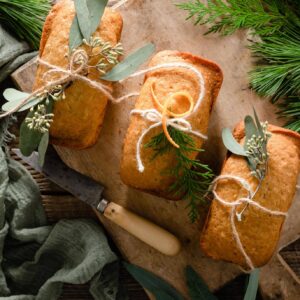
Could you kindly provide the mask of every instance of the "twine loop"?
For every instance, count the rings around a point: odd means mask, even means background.
[[[154,71],[162,69],[168,69],[181,68],[189,70],[193,72],[197,77],[199,84],[199,89],[200,89],[198,97],[195,103],[191,103],[188,111],[182,114],[178,114],[179,117],[169,118],[169,117],[164,120],[164,115],[176,115],[168,110],[166,105],[161,107],[160,106],[159,101],[155,101],[157,109],[155,108],[140,110],[142,109],[133,109],[130,114],[137,114],[149,121],[154,123],[150,125],[143,131],[138,139],[136,146],[136,156],[137,168],[141,173],[144,172],[145,168],[141,158],[141,146],[144,138],[151,130],[160,126],[170,126],[179,130],[190,133],[198,137],[206,140],[207,136],[202,133],[198,131],[193,130],[191,123],[187,119],[191,116],[198,110],[200,106],[203,101],[205,93],[205,85],[203,76],[200,70],[191,65],[187,63],[181,62],[175,62],[171,63],[166,63],[147,68],[131,75],[126,79],[135,77]],[[133,96],[137,96],[137,93],[131,93],[127,95],[122,97],[115,101],[116,104],[128,98]],[[160,113],[158,109],[161,109],[162,107],[164,112]],[[153,87],[151,86],[152,97],[153,95]],[[175,93],[169,97],[170,99],[171,97],[179,93]],[[181,95],[185,92],[180,92]]]
[[[216,200],[223,205],[231,208],[230,213],[230,219],[231,227],[234,239],[248,266],[251,270],[256,269],[251,259],[245,250],[236,227],[235,220],[236,213],[237,207],[241,204],[245,203],[253,206],[265,213],[275,216],[281,216],[286,217],[288,212],[284,212],[268,209],[270,208],[265,207],[253,200],[255,194],[252,189],[248,181],[241,177],[227,174],[229,175],[221,175],[215,178],[213,182],[212,181],[212,186],[211,190],[214,196],[215,200]],[[247,192],[247,197],[242,197],[234,201],[227,200],[222,198],[217,192],[217,188],[219,181],[228,179],[226,180],[232,180],[236,182],[242,186]]]

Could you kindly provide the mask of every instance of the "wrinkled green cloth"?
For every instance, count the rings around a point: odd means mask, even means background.
[[[23,41],[19,41],[3,28],[0,23],[0,82],[4,80],[5,78],[19,67],[31,59],[39,53],[35,51],[33,52],[29,52],[31,51],[30,47],[27,43]]]
[[[38,186],[24,167],[17,162],[8,157],[2,147],[0,151],[0,299],[27,300],[53,300],[58,299],[62,291],[63,283],[80,284],[85,283],[91,280],[90,291],[94,299],[105,300],[117,299],[118,287],[118,263],[116,255],[111,251],[103,231],[99,225],[91,220],[80,219],[74,220],[63,220],[52,226],[48,226],[43,208],[41,204],[41,198]],[[0,136],[0,145],[3,145],[4,139],[3,133],[6,121],[1,121]],[[119,299],[123,299],[119,294]]]

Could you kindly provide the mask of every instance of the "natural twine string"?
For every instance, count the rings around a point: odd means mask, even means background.
[[[205,92],[205,84],[203,76],[201,72],[196,68],[190,64],[178,62],[168,63],[161,64],[138,71],[125,79],[126,80],[130,78],[137,77],[156,70],[163,69],[183,68],[191,71],[196,74],[198,81],[200,89],[199,95],[195,103],[196,103],[192,111],[183,117],[179,118],[171,118],[167,120],[167,125],[180,130],[186,132],[190,133],[198,137],[203,139],[207,139],[207,136],[198,131],[193,130],[190,122],[186,120],[193,115],[199,108],[204,98]],[[137,168],[141,173],[144,172],[145,168],[141,158],[141,148],[144,137],[153,129],[158,127],[162,125],[162,120],[163,116],[157,109],[153,108],[149,109],[142,110],[138,109],[133,109],[130,114],[137,114],[154,124],[151,125],[141,133],[136,145],[136,156]],[[136,93],[131,93],[116,100],[114,103],[118,103],[130,97],[137,96],[140,94]],[[123,80],[119,82],[123,82]]]
[[[42,94],[48,91],[57,86],[76,80],[80,80],[85,82],[91,87],[96,89],[100,91],[105,95],[111,100],[115,100],[111,93],[111,89],[107,86],[101,83],[92,80],[81,74],[88,68],[88,55],[84,49],[77,50],[71,55],[69,64],[67,69],[64,69],[58,66],[53,65],[45,61],[40,58],[37,58],[37,62],[41,65],[45,66],[50,69],[44,73],[42,78],[45,83],[46,84],[31,93],[25,98],[14,108],[4,113],[0,114],[0,118],[5,117],[14,113],[35,97],[38,97]],[[58,75],[59,79],[52,79],[56,76],[53,75]]]
[[[33,98],[59,85],[75,80],[81,80],[87,83],[90,87],[95,88],[102,92],[111,100],[113,101],[117,100],[111,95],[112,91],[109,87],[105,85],[89,79],[86,77],[80,74],[88,65],[88,57],[85,51],[80,49],[73,53],[70,59],[69,68],[66,70],[58,66],[53,65],[45,61],[38,57],[37,60],[38,63],[45,66],[49,68],[50,70],[43,74],[43,79],[45,80],[46,84],[32,92],[27,97],[20,101],[18,105],[12,109],[4,113],[0,113],[0,118],[3,118],[12,114],[16,112]],[[110,2],[117,2],[110,7],[115,10],[125,4],[129,0],[121,0],[117,1],[114,0]],[[63,76],[55,80],[47,78],[54,74],[58,74]],[[81,56],[83,60],[79,65],[75,63],[79,56]],[[128,94],[127,96],[124,98],[128,98]]]
[[[265,213],[275,216],[281,216],[286,217],[288,212],[283,212],[270,209],[261,205],[253,200],[252,201],[254,193],[252,190],[251,186],[247,180],[238,176],[228,175],[221,175],[215,178],[212,184],[212,192],[214,196],[215,200],[216,200],[223,205],[227,207],[231,207],[230,214],[230,222],[233,235],[234,239],[235,240],[240,251],[244,257],[247,264],[251,270],[256,269],[251,259],[247,253],[240,239],[240,237],[235,224],[235,220],[236,210],[239,205],[243,203],[254,206]],[[218,195],[217,191],[218,182],[222,180],[227,180],[233,180],[239,183],[248,193],[247,197],[243,197],[231,202],[222,198]]]

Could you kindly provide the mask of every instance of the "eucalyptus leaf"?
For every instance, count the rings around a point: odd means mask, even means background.
[[[208,287],[204,281],[195,271],[190,265],[186,269],[186,278],[189,291],[189,295],[191,299],[192,300],[218,300],[210,291]]]
[[[255,118],[256,124],[258,131],[259,135],[262,137],[264,136],[262,127],[260,121],[254,108],[253,109]]]
[[[20,128],[19,146],[21,153],[25,156],[30,156],[38,147],[42,138],[43,134],[36,130],[33,130],[28,127],[24,120]],[[34,113],[34,112],[29,111],[29,112],[26,117],[32,117]]]
[[[169,284],[162,279],[152,273],[141,268],[137,266],[130,264],[124,262],[123,264],[129,273],[146,289],[154,295],[157,300],[184,300],[183,296],[178,293],[178,291]]]
[[[108,0],[88,0],[87,2],[87,6],[89,10],[90,20],[90,29],[92,34],[96,31],[98,27],[101,22],[101,19],[103,15],[105,8],[108,2]]]
[[[22,100],[29,96],[31,94],[24,92],[22,92],[13,88],[6,88],[3,93],[3,97],[8,101]]]
[[[246,151],[247,149],[247,141],[250,140],[253,135],[257,136],[258,131],[254,121],[252,117],[250,116],[246,116],[244,120],[245,128],[246,139],[244,147]]]
[[[45,157],[49,142],[49,132],[45,132],[47,133],[44,133],[39,144],[38,149],[38,155],[39,153],[38,162],[41,167],[45,164],[44,163]]]
[[[223,142],[226,148],[231,152],[237,155],[245,156],[247,157],[246,151],[244,149],[235,139],[232,134],[230,129],[228,128],[224,128],[222,132],[222,136]]]
[[[121,62],[114,67],[107,73],[102,77],[101,78],[101,79],[109,81],[118,81],[123,79],[127,77],[136,71],[139,67],[142,64],[151,56],[155,49],[155,48],[154,44],[150,43],[145,46],[139,49],[138,50],[131,54]]]
[[[259,276],[260,270],[258,269],[254,269],[251,273],[249,279],[248,285],[247,288],[244,298],[244,300],[255,300],[256,298],[258,288],[259,280]]]
[[[83,36],[80,30],[79,24],[78,22],[77,15],[75,15],[70,29],[69,38],[69,47],[70,51],[80,46],[83,42]]]
[[[24,98],[9,101],[5,103],[2,107],[2,111],[9,111],[13,109],[17,106],[18,106],[21,101],[26,98],[22,97]],[[17,110],[19,112],[24,111],[38,104],[43,99],[39,98],[33,98],[24,105]]]
[[[84,38],[88,41],[90,38],[92,34],[91,27],[90,15],[89,10],[87,4],[87,0],[74,0],[74,2],[77,18],[80,30]]]

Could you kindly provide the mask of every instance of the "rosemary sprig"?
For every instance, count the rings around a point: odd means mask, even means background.
[[[175,179],[174,183],[169,188],[169,193],[177,197],[180,197],[188,201],[187,207],[189,210],[189,217],[191,222],[195,222],[199,214],[198,209],[199,203],[205,203],[205,199],[210,185],[214,175],[212,171],[208,165],[202,163],[197,159],[191,159],[190,154],[194,152],[199,153],[205,151],[204,150],[196,148],[193,138],[186,133],[170,126],[168,128],[171,137],[180,147],[176,148],[170,143],[163,132],[160,133],[153,137],[144,147],[153,149],[154,153],[152,159],[172,151],[176,156],[176,164],[173,169],[166,170],[162,173],[174,177]]]
[[[16,34],[20,38],[27,41],[36,49],[38,49],[39,45],[40,38],[42,33],[42,28],[46,17],[49,11],[51,6],[50,1],[46,0],[0,0],[0,23],[7,27],[11,32]]]

